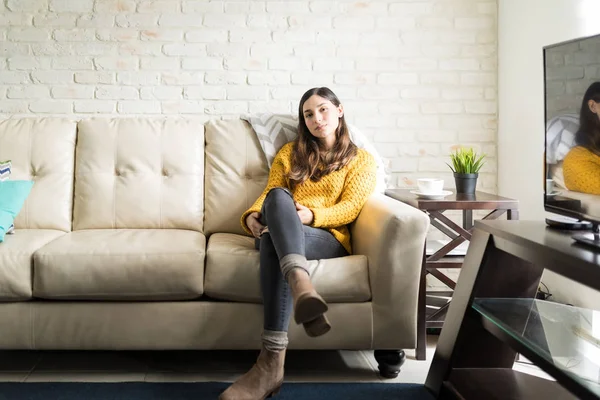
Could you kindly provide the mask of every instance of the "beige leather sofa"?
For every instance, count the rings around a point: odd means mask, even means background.
[[[17,232],[0,243],[0,349],[259,349],[262,315],[259,281],[259,256],[252,239],[243,232],[238,219],[264,189],[269,171],[251,126],[243,120],[216,120],[203,124],[183,119],[91,119],[76,121],[55,118],[0,120],[0,158],[13,160],[13,179],[34,179],[34,187],[15,223]],[[379,194],[371,196],[352,228],[355,256],[319,261],[313,276],[316,287],[331,306],[328,315],[334,328],[325,336],[310,339],[293,321],[290,328],[290,347],[296,349],[404,349],[416,346],[417,292],[428,218],[420,211]]]

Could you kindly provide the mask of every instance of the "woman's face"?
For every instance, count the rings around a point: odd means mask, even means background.
[[[312,95],[303,105],[303,114],[306,125],[313,136],[319,139],[325,144],[327,148],[331,148],[335,144],[336,136],[336,131],[339,125],[339,121],[343,114],[343,109],[342,105],[336,107],[331,101],[317,95]]]

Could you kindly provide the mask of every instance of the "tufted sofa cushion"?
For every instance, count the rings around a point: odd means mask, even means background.
[[[257,140],[256,135],[247,121],[238,120],[211,120],[206,125],[206,148],[205,153],[206,161],[205,184],[205,231],[207,235],[218,232],[225,233],[234,233],[246,235],[239,224],[242,213],[248,209],[259,196],[266,185],[269,172],[264,154]]]
[[[81,120],[78,125],[78,140],[76,152],[76,169],[73,230],[111,228],[159,229],[164,228],[202,231],[203,216],[204,148],[203,125],[189,120],[128,118],[124,119],[98,119]]]
[[[23,118],[0,121],[0,160],[12,160],[11,180],[34,180],[34,185],[30,193],[14,223],[16,229],[47,229],[65,231],[71,231],[74,163],[76,134],[76,122],[60,118]]]

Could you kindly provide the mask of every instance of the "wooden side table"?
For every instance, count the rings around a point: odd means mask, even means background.
[[[416,359],[421,360],[426,360],[426,328],[442,328],[449,303],[446,299],[440,299],[440,296],[451,297],[457,283],[437,269],[444,268],[461,268],[465,257],[453,256],[446,256],[449,252],[465,241],[470,241],[473,229],[473,210],[492,210],[482,219],[487,220],[496,219],[506,213],[509,220],[518,220],[518,200],[512,199],[478,191],[473,195],[457,194],[454,189],[452,194],[440,200],[425,200],[411,193],[411,189],[389,189],[384,193],[388,196],[424,211],[430,218],[431,225],[435,227],[452,240],[429,257],[424,250],[418,302],[417,337]],[[427,274],[431,274],[451,289],[450,291],[426,291],[426,278]],[[462,227],[457,224],[443,214],[447,210],[462,210]]]

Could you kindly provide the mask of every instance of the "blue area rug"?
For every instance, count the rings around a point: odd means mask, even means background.
[[[0,383],[0,400],[188,400],[217,399],[218,395],[231,384],[220,382],[174,383],[150,383],[138,382],[116,383],[59,383]],[[272,399],[277,400],[328,400],[333,399],[356,400],[372,399],[383,400],[432,400],[433,396],[421,385],[416,384],[372,383],[285,383],[280,393]]]

